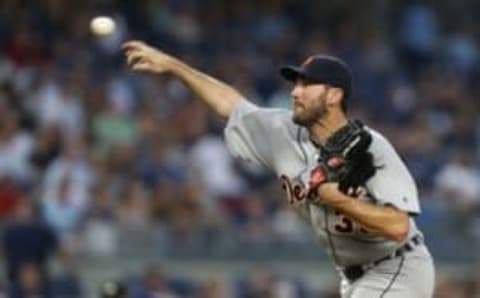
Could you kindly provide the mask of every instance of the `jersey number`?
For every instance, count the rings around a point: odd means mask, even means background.
[[[354,230],[354,222],[350,219],[339,212],[335,210],[335,215],[334,228],[336,232],[348,234],[353,232]]]
[[[281,179],[282,187],[286,194],[288,199],[288,201],[291,205],[295,205],[304,201],[306,197],[305,190],[301,185],[290,182],[292,181],[286,176],[282,174]],[[335,219],[333,223],[334,225],[333,227],[335,232],[343,234],[351,234],[357,231],[362,234],[366,235],[368,233],[365,229],[361,227],[349,218],[337,211],[335,211]]]
[[[357,231],[360,233],[365,235],[369,232],[357,224],[352,220],[341,213],[337,211],[335,211],[335,212],[334,230],[339,233],[346,234],[351,234],[355,231]]]

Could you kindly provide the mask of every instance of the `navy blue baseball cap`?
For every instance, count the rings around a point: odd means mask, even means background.
[[[290,65],[282,67],[280,70],[282,77],[289,81],[294,82],[298,79],[304,79],[316,83],[325,84],[340,88],[343,90],[345,99],[347,99],[351,96],[353,87],[353,80],[352,73],[349,66],[342,60],[336,57],[325,55],[314,55],[309,57],[299,66],[294,66]]]

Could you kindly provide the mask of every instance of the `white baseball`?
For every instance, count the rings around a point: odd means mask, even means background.
[[[115,29],[115,22],[111,17],[103,16],[97,16],[92,19],[90,23],[90,28],[93,34],[97,35],[104,36],[111,34]]]

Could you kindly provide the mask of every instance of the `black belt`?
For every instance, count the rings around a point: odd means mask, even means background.
[[[388,260],[403,256],[408,252],[410,252],[417,246],[423,242],[423,239],[421,235],[418,234],[414,236],[402,246],[394,251],[394,252],[382,258],[365,265],[356,265],[345,267],[342,271],[345,277],[351,282],[352,282],[363,276],[366,272],[368,270],[378,265],[382,262]]]

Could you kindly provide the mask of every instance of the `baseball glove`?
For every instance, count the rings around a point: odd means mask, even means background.
[[[345,193],[351,188],[355,189],[360,186],[364,186],[369,179],[375,174],[377,168],[374,164],[373,155],[367,151],[372,141],[372,137],[359,120],[354,120],[349,123],[335,132],[326,140],[325,144],[320,146],[319,153],[318,164],[310,171],[310,178],[308,187],[309,191],[308,195],[311,199],[316,196],[316,191],[321,184],[327,182],[338,182],[340,190]]]

